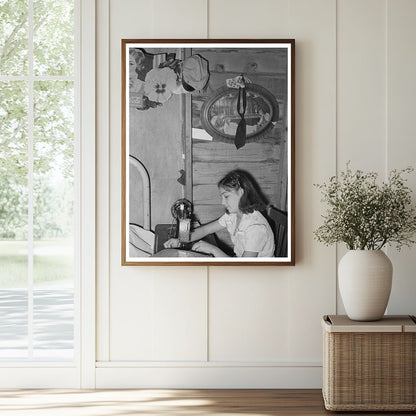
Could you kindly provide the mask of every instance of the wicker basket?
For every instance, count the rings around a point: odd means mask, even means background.
[[[349,320],[346,316],[338,315],[324,316],[322,323],[323,331],[323,396],[326,409],[336,411],[416,411],[416,318],[408,316],[387,316],[380,321],[372,322],[358,322]]]

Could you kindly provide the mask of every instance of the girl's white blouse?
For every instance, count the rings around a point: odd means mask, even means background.
[[[252,213],[244,214],[236,230],[237,216],[235,213],[231,214],[225,213],[219,220],[220,225],[227,228],[234,246],[234,251],[237,257],[242,257],[244,251],[257,252],[259,257],[274,257],[274,237],[273,232],[269,224],[263,215],[259,211],[255,211]]]

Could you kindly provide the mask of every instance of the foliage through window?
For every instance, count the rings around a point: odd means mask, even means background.
[[[75,0],[0,0],[0,271],[0,308],[7,302],[20,308],[15,310],[8,308],[0,325],[0,358],[49,359],[71,359],[73,351],[74,304],[73,299],[74,275],[74,199],[75,191],[76,93],[77,81],[75,67]]]

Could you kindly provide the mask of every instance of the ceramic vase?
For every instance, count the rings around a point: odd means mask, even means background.
[[[384,252],[380,250],[349,250],[339,262],[338,271],[339,290],[343,301],[346,313],[351,320],[362,321],[373,321],[380,320],[384,315],[390,295],[392,283],[392,264],[390,260]]]

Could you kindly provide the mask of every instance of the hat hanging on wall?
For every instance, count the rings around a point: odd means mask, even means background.
[[[209,80],[208,61],[203,58],[199,55],[195,54],[185,59],[182,64],[182,86],[186,92],[191,92],[195,90],[199,90],[203,89]]]

